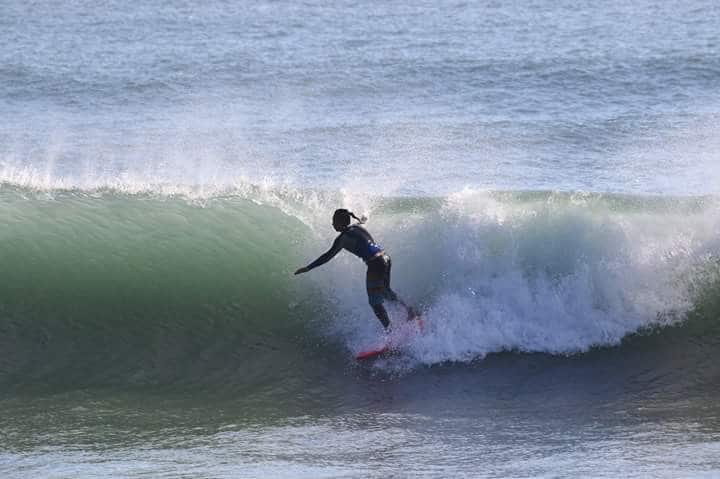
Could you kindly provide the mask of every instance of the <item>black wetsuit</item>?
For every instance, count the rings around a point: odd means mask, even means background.
[[[397,300],[397,296],[390,287],[391,258],[384,251],[381,246],[377,244],[367,230],[358,225],[352,225],[345,229],[335,240],[331,248],[308,266],[308,270],[321,266],[327,262],[343,249],[347,250],[360,258],[367,264],[366,287],[370,304],[374,307],[381,306],[384,299]]]

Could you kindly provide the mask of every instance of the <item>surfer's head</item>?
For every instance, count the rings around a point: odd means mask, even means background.
[[[347,228],[350,224],[351,218],[355,218],[357,220],[361,223],[363,222],[362,220],[346,209],[337,209],[334,213],[332,222],[333,226],[336,231],[342,231]]]

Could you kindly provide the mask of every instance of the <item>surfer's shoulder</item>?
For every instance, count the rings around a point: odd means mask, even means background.
[[[367,229],[365,228],[360,224],[353,224],[348,227],[345,231],[346,232],[362,232],[367,233]]]

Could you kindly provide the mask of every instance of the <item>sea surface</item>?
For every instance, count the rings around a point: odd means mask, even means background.
[[[720,478],[720,5],[712,1],[363,1],[49,1],[0,0],[0,476],[7,478],[639,478]],[[423,314],[426,329],[394,355],[359,364],[353,355],[383,340],[381,328],[366,301],[363,263],[347,253],[303,276],[291,274],[327,250],[335,237],[330,216],[340,206],[367,217],[367,228],[393,258],[392,287]],[[390,305],[391,319],[402,322],[403,310]]]

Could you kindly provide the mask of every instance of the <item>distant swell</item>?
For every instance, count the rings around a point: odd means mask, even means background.
[[[564,355],[581,353],[596,347],[615,346],[634,333],[685,323],[681,328],[707,328],[709,345],[717,341],[720,216],[716,198],[662,198],[534,192],[517,193],[462,191],[444,198],[360,198],[334,193],[248,189],[190,199],[186,196],[101,190],[34,190],[6,185],[0,188],[3,296],[0,305],[0,384],[15,387],[50,385],[257,383],[262,378],[292,378],[292,368],[305,358],[345,358],[375,340],[380,330],[365,301],[362,263],[346,254],[308,275],[293,278],[292,271],[325,251],[333,237],[328,218],[335,206],[359,207],[371,215],[368,227],[393,257],[393,285],[398,292],[424,311],[427,333],[406,348],[405,366],[472,361],[499,351],[538,352]]]

